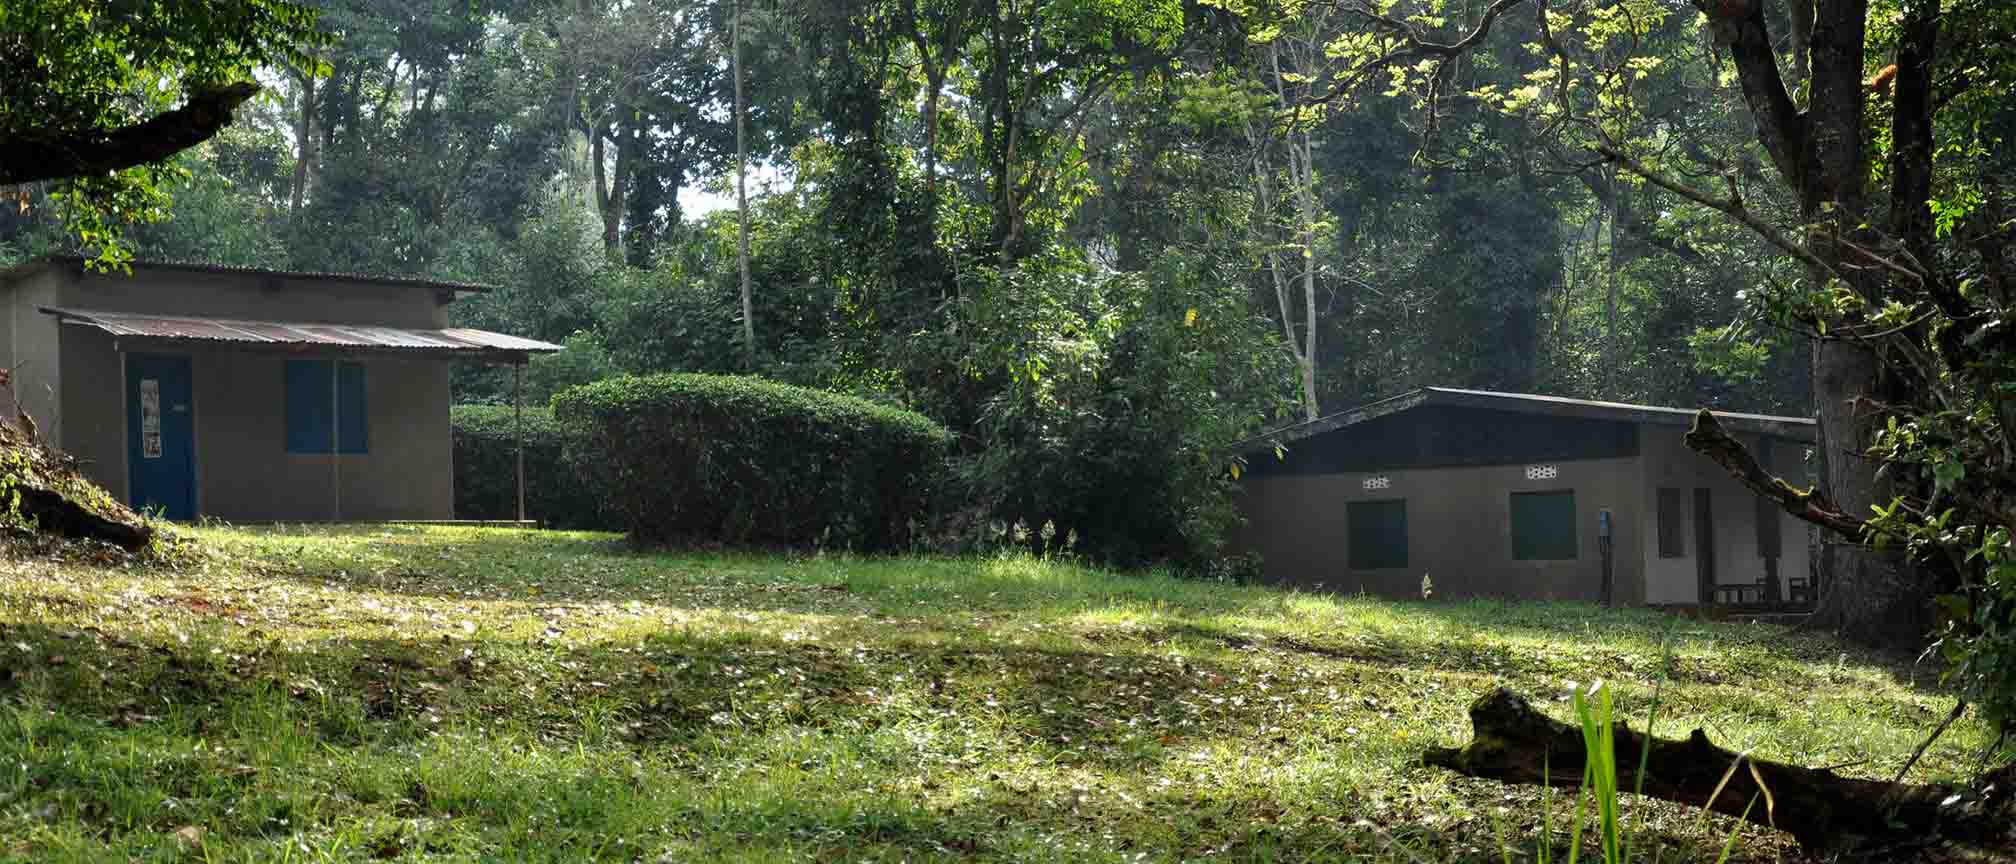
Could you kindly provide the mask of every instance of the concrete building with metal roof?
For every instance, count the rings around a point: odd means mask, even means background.
[[[1240,548],[1258,554],[1269,580],[1314,589],[1418,598],[1428,585],[1434,598],[1492,597],[1612,602],[1621,605],[1716,606],[1763,610],[1809,605],[1815,593],[1806,525],[1746,490],[1721,468],[1682,443],[1694,410],[1446,388],[1425,388],[1272,432],[1247,443]],[[1808,418],[1715,412],[1724,427],[1781,477],[1805,483],[1816,424]]]
[[[449,326],[447,304],[485,286],[412,278],[270,270],[169,262],[133,262],[130,273],[96,273],[75,257],[44,257],[0,272],[8,319],[0,330],[0,359],[8,363],[14,400],[45,442],[79,457],[90,477],[133,506],[179,520],[205,516],[234,521],[446,520],[454,517],[449,415],[451,364],[458,360],[523,366],[531,355],[560,350],[550,343]]]

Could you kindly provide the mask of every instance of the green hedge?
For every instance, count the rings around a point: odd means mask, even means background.
[[[631,536],[645,542],[690,541],[886,550],[904,546],[927,518],[952,438],[943,428],[916,413],[852,397],[749,377],[668,374],[615,378],[563,391],[552,400],[557,417],[580,437],[585,462],[605,487]]]
[[[464,519],[511,519],[516,517],[516,443],[513,409],[507,406],[458,405],[451,408],[456,517]],[[555,528],[620,530],[621,524],[615,512],[602,504],[605,498],[592,485],[580,482],[581,468],[570,457],[566,430],[554,420],[551,409],[528,407],[524,413],[528,516]]]

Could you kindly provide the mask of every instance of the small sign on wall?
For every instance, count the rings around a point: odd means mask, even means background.
[[[142,457],[146,459],[156,459],[162,456],[161,425],[161,408],[158,379],[143,379],[139,383],[140,392]]]
[[[1385,475],[1376,475],[1362,478],[1362,489],[1369,491],[1373,491],[1389,489],[1391,485],[1390,477]]]
[[[1528,465],[1525,470],[1525,476],[1527,480],[1548,480],[1557,479],[1559,475],[1558,466],[1550,464],[1543,465]]]

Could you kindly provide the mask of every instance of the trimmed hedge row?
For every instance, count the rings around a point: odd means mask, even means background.
[[[852,397],[749,377],[667,374],[644,377],[619,377],[563,391],[553,399],[555,415],[578,438],[587,463],[632,537],[643,542],[692,541],[795,546],[814,545],[877,551],[903,547],[926,520],[953,436],[920,414]]]
[[[461,405],[451,407],[456,517],[464,519],[511,519],[516,517],[516,441],[513,409],[507,406]],[[570,451],[567,431],[554,420],[551,409],[528,407],[524,413],[528,516],[554,528],[618,530],[622,524],[593,485],[581,482],[582,468]]]

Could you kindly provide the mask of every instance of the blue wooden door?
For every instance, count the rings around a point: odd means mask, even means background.
[[[138,509],[157,512],[170,519],[185,520],[195,517],[194,412],[190,359],[183,355],[128,354],[126,371],[131,505]]]

